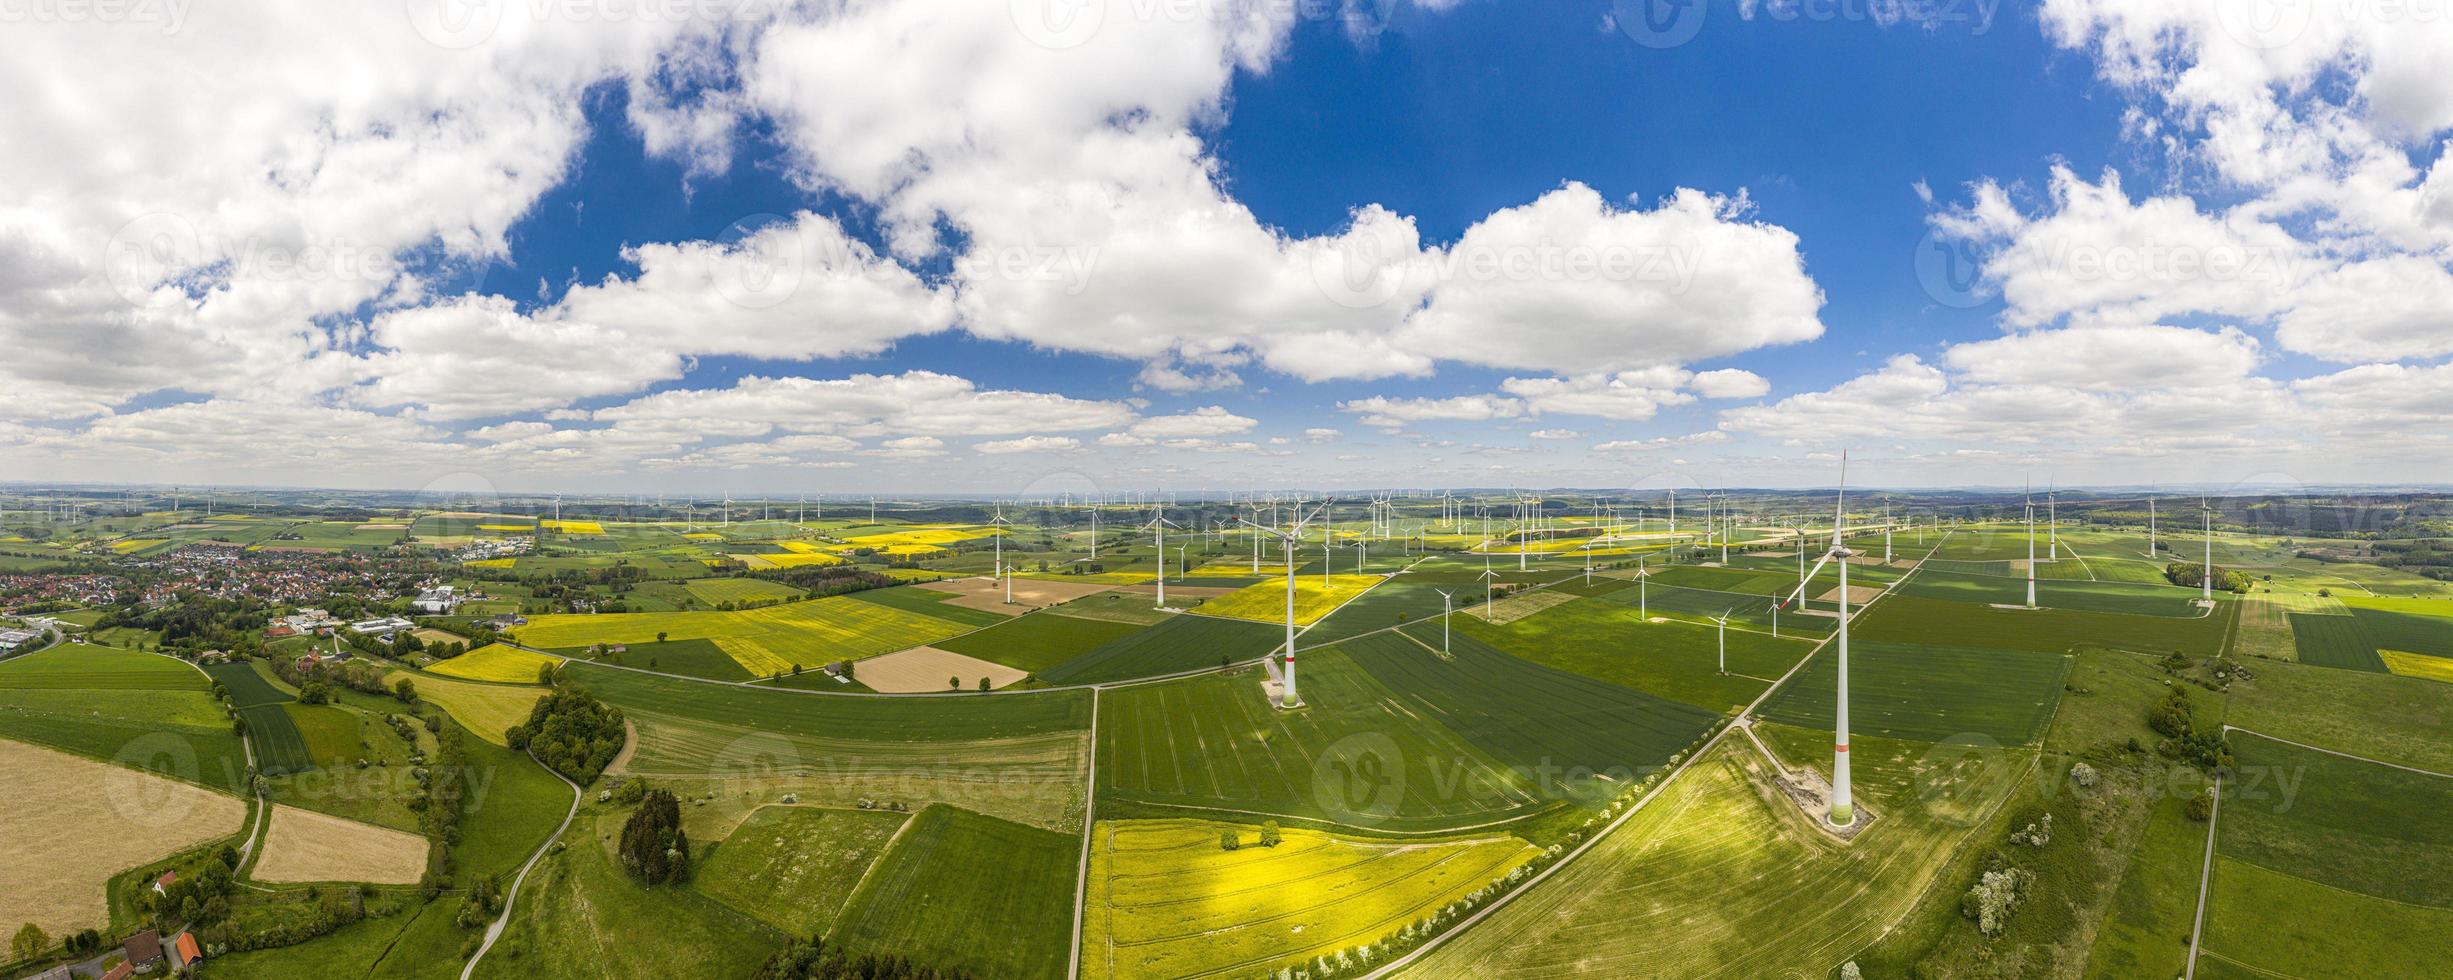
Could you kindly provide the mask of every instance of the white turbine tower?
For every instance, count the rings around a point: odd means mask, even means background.
[[[2157,522],[2156,499],[2150,495],[2148,499],[2150,510],[2149,547],[2148,557],[2153,558],[2158,555],[2157,537]]]
[[[1002,517],[1001,504],[998,504],[990,525],[1001,529],[995,535],[995,552],[993,576],[1002,576],[1005,581],[1005,604],[1013,604],[1012,591],[1012,577],[1010,571],[1002,563],[1002,542],[1006,534],[1001,528],[1011,523]],[[1162,588],[1163,586],[1163,566],[1162,568]]]
[[[1443,598],[1443,637],[1442,652],[1443,656],[1450,655],[1450,617],[1452,613],[1452,593],[1442,590],[1436,590]]]
[[[2211,602],[2212,563],[2211,556],[2213,541],[2211,527],[2212,508],[2207,505],[2206,499],[2201,497],[2201,507],[2205,523],[2205,559],[2201,572],[2202,597],[2204,601]]]
[[[1156,608],[1165,608],[1165,591],[1164,530],[1173,523],[1163,517],[1164,502],[1154,504],[1153,519],[1148,525],[1154,532],[1154,549],[1158,562],[1157,579]]]
[[[1837,673],[1834,760],[1829,819],[1833,826],[1845,828],[1854,824],[1849,757],[1849,627],[1848,558],[1852,556],[1845,546],[1845,489],[1847,454],[1844,450],[1841,461],[1841,476],[1835,508],[1835,525],[1832,549],[1817,562],[1809,575],[1818,574],[1824,564],[1839,558],[1839,619],[1837,639]],[[1805,589],[1802,584],[1794,596],[1802,602]]]
[[[1717,672],[1726,677],[1726,626],[1729,616],[1734,613],[1734,606],[1719,616],[1713,617],[1717,628]]]
[[[1286,652],[1285,675],[1285,688],[1282,705],[1297,705],[1301,703],[1296,685],[1295,656],[1295,630],[1296,560],[1302,529],[1312,518],[1305,517],[1288,530],[1283,531],[1248,521],[1244,522],[1257,533],[1266,532],[1280,539],[1287,565],[1286,582],[1285,648]],[[1325,501],[1320,509],[1325,512],[1327,505]]]
[[[2036,563],[2033,532],[2034,528],[2034,517],[2031,492],[2024,502],[2024,511],[2027,528],[2027,570],[2026,591],[2027,607],[2032,609],[2037,607],[2036,587]]]

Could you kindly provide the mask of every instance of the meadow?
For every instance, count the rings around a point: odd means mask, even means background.
[[[2453,772],[2453,687],[2425,679],[2280,662],[2260,662],[2253,678],[2233,685],[2223,722],[2273,736],[2313,744],[2370,758],[2442,772]]]
[[[646,888],[625,872],[612,855],[629,808],[612,809],[593,804],[583,809],[564,837],[566,846],[541,861],[523,887],[500,942],[478,965],[474,975],[489,980],[520,980],[644,976],[749,977],[760,961],[785,940],[784,934],[685,887]]]
[[[727,602],[733,603],[779,601],[799,598],[807,593],[791,586],[745,577],[697,579],[684,583],[686,590],[700,602],[710,607]]]
[[[2359,596],[2342,600],[2351,615],[2358,619],[2379,648],[2453,659],[2453,603],[2438,599],[2397,599]]]
[[[1390,841],[1290,828],[1276,847],[1259,847],[1256,826],[1197,819],[1102,821],[1094,830],[1083,940],[1083,975],[1101,978],[1243,976],[1376,942],[1505,874],[1538,853],[1532,845],[1509,835]],[[1237,834],[1243,845],[1233,852],[1221,849],[1221,833]]]
[[[907,698],[839,697],[742,686],[680,681],[574,662],[567,676],[624,712],[637,729],[632,756],[618,771],[723,795],[722,806],[687,810],[693,833],[710,839],[724,835],[702,825],[737,820],[755,807],[795,794],[805,803],[850,804],[862,798],[950,802],[1039,826],[1057,827],[1078,816],[1089,713],[1087,693]]]
[[[1857,640],[1851,645],[1851,733],[1912,741],[1935,742],[1976,734],[2003,745],[2027,745],[2041,736],[2058,703],[2071,660],[2068,655]],[[1836,714],[1837,645],[1829,644],[1763,704],[1762,717],[1803,728],[1830,731]]]
[[[909,815],[892,811],[771,806],[754,810],[694,871],[692,886],[735,910],[797,937],[823,934],[829,930],[856,887],[905,825]]]
[[[1766,787],[1765,762],[1743,738],[1723,740],[1623,825],[1553,877],[1402,971],[1403,977],[1560,977],[1596,975],[1661,977],[1827,976],[1911,909],[1969,827],[1962,811],[1989,809],[1995,798],[1980,795],[1946,811],[1926,805],[1919,761],[1928,746],[1868,738],[1856,744],[1858,791],[1887,821],[1848,849],[1835,848],[1803,823],[1803,814]]]
[[[918,812],[846,902],[828,938],[846,949],[900,954],[943,968],[967,970],[980,977],[1057,978],[1067,974],[1079,838],[938,804]]]

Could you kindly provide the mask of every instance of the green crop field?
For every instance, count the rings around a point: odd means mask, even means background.
[[[1300,655],[1297,682],[1308,708],[1284,713],[1268,705],[1257,668],[1118,689],[1102,695],[1098,758],[1101,803],[1188,807],[1298,816],[1356,826],[1416,829],[1479,823],[1528,815],[1550,807],[1525,775],[1514,773],[1472,743],[1422,714],[1424,706],[1386,687],[1335,647]]]
[[[1716,719],[1713,712],[1512,657],[1469,637],[1452,638],[1452,660],[1438,658],[1424,645],[1399,636],[1379,635],[1349,641],[1338,648],[1389,690],[1399,692],[1411,712],[1442,724],[1505,766],[1537,774],[1536,789],[1546,799],[1604,800],[1695,742]],[[1419,639],[1424,627],[1409,630]]]
[[[1079,838],[945,806],[934,806],[919,812],[848,900],[828,937],[847,949],[901,954],[944,968],[967,970],[980,977],[1057,978],[1067,974]]]
[[[385,677],[388,685],[404,678],[411,679],[419,698],[435,703],[474,735],[498,746],[507,746],[506,730],[529,719],[534,702],[545,693],[540,686],[499,684],[460,680],[432,675],[397,672]]]
[[[1034,673],[1043,672],[1103,646],[1141,632],[1141,627],[1126,623],[1078,618],[1045,612],[1011,618],[991,627],[933,644],[939,649],[960,653]]]
[[[1868,607],[1853,629],[1859,639],[1961,647],[2009,649],[2062,653],[2090,646],[2161,655],[2178,652],[2204,657],[2219,653],[2240,603],[2220,599],[2211,616],[2189,619],[2052,609],[2000,609],[1989,606],[1894,594]]]
[[[2204,612],[2194,605],[2199,595],[2190,589],[2059,579],[2037,582],[2036,599],[2039,606],[2057,609],[2194,619]],[[2026,597],[2025,579],[1922,570],[1896,588],[1901,595],[1983,604],[2025,605]]]
[[[1612,590],[1596,597],[1654,616],[1708,624],[1716,617],[1726,616],[1733,627],[1770,632],[1774,626],[1773,600],[1766,596],[1673,587],[1653,583]],[[1818,597],[1808,595],[1811,607],[1828,615],[1802,614],[1793,603],[1776,617],[1781,636],[1820,637],[1836,629],[1836,604],[1811,601]]]
[[[971,628],[992,626],[1013,618],[999,612],[950,604],[957,594],[907,585],[880,589],[869,589],[851,593],[849,598],[948,621]]]
[[[704,605],[711,607],[724,602],[740,603],[794,599],[806,594],[802,589],[754,578],[735,577],[691,580],[683,584],[688,593]]]
[[[2370,763],[2237,732],[2233,740],[2240,765],[2226,785],[2217,836],[2218,854],[2201,957],[2259,972],[2301,976],[2334,975],[2380,976],[2428,974],[2453,954],[2453,777],[2432,776]]]
[[[828,931],[853,891],[905,824],[909,815],[892,811],[771,806],[756,810],[716,848],[716,852],[695,870],[692,885],[702,892],[744,914],[796,936],[818,935]]]
[[[2359,619],[2378,648],[2453,658],[2453,603],[2438,599],[2400,599],[2363,597],[2342,599],[2352,615]]]
[[[255,662],[237,661],[204,668],[229,692],[241,719],[246,721],[248,736],[255,747],[259,769],[269,777],[309,771],[315,767],[313,754],[293,715],[285,708],[295,700],[291,694],[278,688]]]
[[[1044,682],[1054,685],[1105,683],[1217,667],[1224,663],[1254,660],[1284,645],[1282,630],[1246,621],[1178,614],[1160,625],[1117,638],[1039,674]]]
[[[712,639],[754,677],[788,672],[794,663],[810,666],[924,645],[968,630],[964,624],[846,597],[832,597],[738,611],[538,616],[515,632],[521,644],[548,649],[565,649],[598,643],[649,644],[661,633],[678,640]]]
[[[2023,745],[2039,739],[2058,701],[2071,658],[2057,654],[1860,641],[1852,644],[1850,677],[1852,733],[1929,743],[1974,734],[2004,745]],[[1837,644],[1825,646],[1808,665],[1765,703],[1763,717],[1803,728],[1829,731],[1835,719]]]
[[[633,644],[617,654],[609,651],[598,656],[600,662],[651,671],[723,681],[740,681],[753,679],[751,674],[715,641],[703,639],[674,639]],[[570,657],[587,656],[587,647],[571,647],[552,651]]]
[[[1676,620],[1644,622],[1633,608],[1614,603],[1572,602],[1497,627],[1470,616],[1453,617],[1451,635],[1467,635],[1518,657],[1720,713],[1751,701],[1807,654],[1813,642],[1803,638],[1778,638],[1750,630],[1732,630],[1727,633],[1727,674],[1720,673],[1719,639],[1713,627]],[[1407,630],[1433,648],[1440,644],[1440,625],[1435,618]]]
[[[11,738],[236,793],[245,784],[245,750],[219,703],[208,694],[209,682],[190,666],[170,658],[117,649],[70,646],[0,661],[0,737]]]
[[[1094,833],[1085,915],[1082,974],[1091,978],[1161,978],[1212,975],[1255,975],[1277,965],[1302,962],[1376,942],[1529,860],[1537,849],[1517,837],[1489,836],[1431,840],[1384,841],[1289,828],[1277,847],[1259,847],[1255,826],[1204,820],[1101,821]],[[1220,834],[1235,833],[1245,842],[1237,851],[1221,850]]]
[[[2288,618],[2293,636],[2296,660],[2306,664],[2385,673],[2385,665],[2377,653],[2378,645],[2362,618],[2357,616],[2290,613]]]

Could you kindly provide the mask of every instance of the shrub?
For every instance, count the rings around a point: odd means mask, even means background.
[[[1988,937],[1997,935],[2006,927],[2009,917],[2024,897],[2024,893],[2032,879],[2031,873],[2018,867],[1984,872],[1963,898],[1962,907],[1963,915],[1977,923],[1981,932]]]

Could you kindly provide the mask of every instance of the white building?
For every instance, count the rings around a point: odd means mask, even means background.
[[[444,615],[453,612],[461,600],[453,586],[445,585],[423,591],[411,604],[411,610],[419,614]]]
[[[360,634],[387,634],[401,630],[414,628],[414,624],[409,620],[398,617],[387,617],[376,619],[371,619],[350,624],[349,628],[352,632]]]
[[[42,634],[38,631],[12,628],[0,628],[0,652],[12,652],[21,647],[33,644],[41,638]]]

